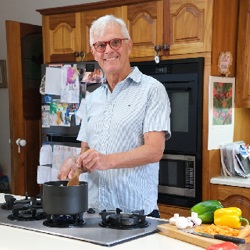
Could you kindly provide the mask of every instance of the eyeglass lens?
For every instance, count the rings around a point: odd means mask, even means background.
[[[107,43],[109,43],[110,47],[113,49],[118,49],[122,46],[121,45],[122,40],[120,39],[113,39],[107,42],[97,42],[94,46],[97,51],[104,51],[106,48]]]

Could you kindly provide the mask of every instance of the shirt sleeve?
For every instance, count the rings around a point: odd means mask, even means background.
[[[170,111],[171,113],[169,97],[168,96],[166,90],[163,85],[160,83],[159,84],[155,84],[151,89],[151,90],[148,101],[146,111],[146,113],[143,126],[143,133],[149,132],[152,131],[165,131],[166,133],[165,138],[166,140],[170,138],[171,134],[170,127]]]

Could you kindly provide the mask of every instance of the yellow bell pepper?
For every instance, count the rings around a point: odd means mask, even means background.
[[[215,225],[227,226],[236,229],[241,227],[242,221],[245,221],[246,225],[249,225],[249,223],[247,219],[241,217],[242,212],[241,209],[240,209],[236,207],[226,207],[228,208],[223,208],[217,209],[214,213],[214,221]]]

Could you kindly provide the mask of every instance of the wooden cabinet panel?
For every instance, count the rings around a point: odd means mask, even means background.
[[[250,193],[248,188],[244,188],[228,186],[218,185],[211,185],[211,199],[218,200],[221,202],[224,207],[237,207],[241,209],[242,211],[242,217],[246,218],[250,221]]]
[[[170,55],[183,54],[191,53],[206,52],[211,51],[212,20],[212,12],[213,0],[195,0],[189,1],[181,0],[170,0]],[[165,14],[163,18],[166,18]]]
[[[237,59],[236,84],[236,106],[244,108],[250,108],[250,42],[249,44],[250,38],[250,0],[244,0],[240,1],[239,10],[238,34],[237,43]]]
[[[79,57],[75,57],[74,52],[81,53],[81,25],[82,13],[72,13],[56,15],[47,16],[43,16],[43,40],[44,62],[46,63],[50,62],[75,61],[79,61],[82,59]]]
[[[168,219],[168,220],[172,217],[173,217],[175,213],[177,213],[181,216],[187,217],[191,215],[190,208],[174,206],[167,205],[165,204],[160,204],[159,202],[158,206],[161,218],[162,219]]]
[[[122,18],[123,12],[123,8],[121,7],[117,7],[115,8],[111,8],[103,9],[88,11],[85,12],[85,19],[83,23],[84,26],[82,32],[82,47],[86,48],[84,50],[86,54],[86,59],[84,60],[89,61],[94,60],[94,58],[91,52],[91,48],[89,44],[89,32],[92,22],[102,16],[107,15],[113,15],[117,17]]]
[[[156,45],[162,44],[163,34],[162,36],[163,26],[163,1],[158,1],[156,2],[149,2],[140,4],[130,5],[127,6],[127,26],[132,40],[133,40],[133,49],[130,55],[130,58],[154,56],[156,51],[154,49]]]

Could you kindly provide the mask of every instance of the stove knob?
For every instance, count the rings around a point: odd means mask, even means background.
[[[93,208],[89,208],[87,211],[88,213],[93,214],[95,213],[95,210]]]

